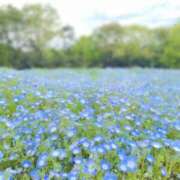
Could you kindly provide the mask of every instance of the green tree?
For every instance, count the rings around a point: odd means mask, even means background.
[[[78,66],[87,67],[99,66],[100,64],[101,55],[102,55],[97,46],[95,42],[92,38],[91,36],[83,36],[72,46],[71,50],[72,58],[72,65]]]
[[[62,37],[62,27],[57,13],[55,9],[49,6],[42,6],[38,4],[32,5],[27,5],[20,9],[10,6],[3,7],[0,12],[0,42],[14,49],[11,59],[18,63],[14,63],[15,67],[20,68],[37,66],[41,67],[45,65],[45,59],[44,55],[47,54],[47,49],[53,40],[53,39],[58,37]],[[29,61],[31,62],[24,62]]]
[[[170,30],[166,46],[165,45],[164,53],[161,60],[165,67],[176,68],[180,68],[180,24],[178,24],[176,25],[170,29]]]

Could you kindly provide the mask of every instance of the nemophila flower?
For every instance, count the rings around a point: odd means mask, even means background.
[[[111,141],[110,143],[109,141],[109,145],[110,145],[112,149],[116,150],[118,147],[118,146],[115,142]]]
[[[3,145],[3,146],[5,150],[9,150],[10,149],[10,145],[6,143]]]
[[[51,152],[51,156],[57,158],[61,159],[62,160],[66,157],[66,153],[65,149],[57,149],[52,151]]]
[[[113,134],[117,134],[116,133],[114,126],[108,128],[109,133]]]
[[[77,175],[73,174],[68,174],[67,179],[70,180],[78,180],[78,179]]]
[[[18,153],[12,153],[10,154],[8,159],[10,160],[14,160],[18,158],[19,157]]]
[[[92,154],[96,154],[97,152],[97,147],[93,145],[94,146],[90,146],[92,147],[87,150]]]
[[[117,152],[118,156],[120,160],[124,160],[126,158],[126,154],[125,150],[121,149],[118,149]]]
[[[155,159],[154,158],[151,154],[148,154],[146,158],[148,162],[153,163],[154,163]]]
[[[58,148],[57,150],[53,150],[51,153],[51,156],[54,157],[58,157],[60,154],[60,152]]]
[[[167,176],[167,172],[165,167],[163,167],[162,166],[161,171],[162,176]]]
[[[4,172],[0,171],[0,180],[5,180],[5,177]]]
[[[175,121],[173,124],[173,126],[176,130],[180,131],[180,121]]]
[[[106,172],[103,178],[103,180],[118,180],[118,178],[114,173],[110,172]]]
[[[90,159],[86,161],[84,166],[83,169],[83,173],[88,174],[94,176],[95,176],[97,172],[96,163],[91,159]]]
[[[180,152],[180,141],[176,140],[178,141],[175,141],[171,142],[170,147],[177,152]]]
[[[118,167],[120,171],[125,172],[129,171],[128,170],[126,163],[120,163]]]
[[[5,106],[6,104],[6,100],[2,100],[4,99],[0,100],[0,104],[1,106]]]
[[[139,126],[143,125],[142,124],[141,120],[137,119],[139,120],[135,120],[135,125],[139,127]]]
[[[57,134],[54,134],[48,138],[52,141],[53,141],[57,140],[59,137]]]
[[[0,161],[3,159],[4,155],[4,154],[1,150],[0,152]]]
[[[48,174],[44,175],[44,178],[42,179],[46,180],[50,180],[50,178]]]
[[[48,154],[47,153],[43,153],[38,157],[37,161],[37,165],[36,163],[37,168],[42,168],[46,166],[47,164]]]
[[[68,173],[60,173],[60,177],[63,177],[61,178],[66,179],[68,177]]]
[[[23,105],[17,105],[16,108],[16,112],[14,113],[14,117],[19,118],[23,113],[27,113],[28,112],[27,109],[25,109]]]
[[[132,132],[131,130],[131,135],[137,137],[141,134],[140,133],[138,130],[133,130]]]
[[[19,96],[15,96],[13,100],[14,100],[15,103],[18,102],[24,98],[24,96],[22,95],[17,95]]]
[[[70,180],[78,180],[79,179],[78,176],[79,176],[79,172],[75,170],[72,170],[72,171],[68,173],[67,179]]]
[[[164,145],[168,147],[172,146],[171,145],[171,142],[173,142],[169,139],[164,138],[163,141]]]
[[[36,130],[37,133],[36,134],[40,135],[46,133],[46,128],[44,127],[40,127],[42,126],[38,127],[37,132]]]
[[[107,151],[111,151],[112,149],[111,143],[110,145],[107,141],[107,143],[104,143],[103,146],[106,150]]]
[[[135,172],[137,169],[137,158],[133,156],[126,156],[121,162],[119,166],[119,169],[124,172]]]
[[[26,155],[29,156],[34,156],[35,155],[37,150],[37,146],[30,146],[26,148]]]
[[[57,130],[57,125],[52,124],[52,126],[51,124],[48,128],[50,133],[55,133]]]
[[[71,138],[72,137],[76,134],[77,131],[76,128],[69,128],[66,132],[67,137]]]
[[[105,171],[109,170],[111,168],[111,164],[106,160],[101,160],[101,169]]]
[[[34,180],[41,180],[40,171],[37,169],[32,169],[34,170],[30,171],[29,176],[30,174],[30,177]]]
[[[106,154],[106,150],[104,146],[103,145],[100,145],[96,146],[96,152],[100,154]]]
[[[152,147],[153,147],[157,149],[160,149],[162,146],[163,145],[159,142],[153,142],[151,143]]]
[[[17,169],[15,170],[11,168],[7,168],[6,171],[7,173],[13,176],[14,176],[18,174],[22,173],[22,169]]]
[[[73,162],[76,164],[82,164],[83,163],[83,159],[81,157],[77,157],[73,159]]]
[[[154,140],[160,139],[164,137],[165,137],[163,133],[159,132],[153,132],[153,136],[150,138]]]
[[[146,139],[144,140],[139,141],[138,140],[137,145],[142,148],[146,148],[146,147],[150,146],[150,140]]]
[[[92,143],[88,140],[86,139],[82,142],[82,146],[86,149],[90,148],[91,144]]]
[[[16,126],[14,122],[12,121],[7,121],[6,124],[6,126],[12,129],[14,129]]]
[[[80,143],[79,141],[76,141],[72,143],[69,147],[72,152],[72,149],[79,147]]]
[[[49,179],[56,178],[58,178],[63,177],[62,174],[57,171],[53,170],[52,169],[49,173]]]
[[[79,147],[76,147],[72,148],[72,153],[76,155],[79,154],[80,154],[81,150]]]
[[[101,142],[105,139],[103,137],[98,135],[99,136],[95,136],[94,138],[94,142]]]
[[[28,160],[24,160],[21,164],[23,168],[30,168],[32,166],[32,162]]]
[[[41,142],[42,136],[38,134],[34,137],[34,139],[36,143]]]
[[[132,141],[129,141],[128,144],[131,148],[132,149],[136,149],[137,147],[137,146],[136,142]]]

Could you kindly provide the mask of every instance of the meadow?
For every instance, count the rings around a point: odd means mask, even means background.
[[[9,69],[0,69],[0,180],[42,180],[40,179],[48,180],[52,179],[63,180],[157,180],[173,180],[180,179],[180,70],[145,69],[133,68],[131,69],[83,69],[29,70],[18,71]]]

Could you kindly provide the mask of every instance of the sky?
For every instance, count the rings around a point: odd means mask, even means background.
[[[163,26],[174,24],[180,16],[180,0],[0,0],[0,5],[5,5],[10,4],[21,8],[25,4],[38,3],[45,4],[49,4],[56,8],[61,18],[62,23],[72,25],[75,29],[76,34],[80,35],[87,34],[91,33],[94,28],[108,22],[115,21],[125,25],[130,24],[138,24],[150,26],[150,27]]]

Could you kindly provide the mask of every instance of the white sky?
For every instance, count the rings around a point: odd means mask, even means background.
[[[57,9],[60,15],[63,24],[69,24],[73,26],[75,30],[78,35],[90,33],[95,27],[109,21],[117,21],[123,24],[130,24],[134,23],[146,25],[151,26],[167,25],[172,24],[180,17],[180,0],[0,0],[0,5],[4,5],[9,4],[19,7],[23,6],[25,4],[36,3],[40,3],[44,4],[48,3]]]

